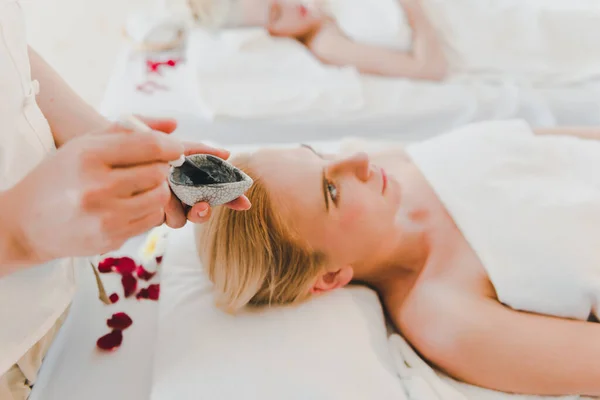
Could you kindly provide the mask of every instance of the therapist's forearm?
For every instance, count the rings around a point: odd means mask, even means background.
[[[10,215],[18,205],[9,199],[8,192],[0,192],[0,277],[4,276],[30,266],[34,264],[19,239],[18,228]]]
[[[32,78],[38,80],[40,84],[40,92],[37,98],[38,105],[48,121],[54,137],[55,142],[58,148],[71,139],[79,135],[100,129],[109,125],[108,121],[91,106],[72,90],[69,86],[51,66],[38,54],[30,46],[29,53],[31,66]]]

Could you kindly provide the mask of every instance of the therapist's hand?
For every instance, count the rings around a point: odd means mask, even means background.
[[[210,218],[211,210],[210,206],[206,202],[199,203],[191,207],[184,205],[172,192],[169,201],[165,208],[165,223],[172,228],[180,228],[184,226],[188,220],[194,223],[204,223]],[[210,154],[225,160],[229,158],[230,154],[227,150],[216,148],[199,143],[188,142],[183,144],[185,149],[184,155],[201,154]],[[155,119],[138,116],[137,117],[154,130],[169,134],[173,132],[177,127],[176,121],[171,119]],[[236,210],[241,211],[249,209],[252,205],[246,196],[242,196],[223,206]]]
[[[104,253],[119,248],[126,240],[162,223],[165,218],[165,209],[172,196],[167,180],[170,168],[167,161],[176,160],[184,151],[184,146],[178,141],[162,133],[125,132],[116,126],[94,134],[84,135],[72,139],[30,172],[26,177],[9,190],[0,194],[2,228],[10,231],[14,242],[14,247],[22,250],[22,261],[39,263],[54,259],[71,256],[86,256]]]

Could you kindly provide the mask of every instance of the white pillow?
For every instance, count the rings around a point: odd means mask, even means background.
[[[375,293],[365,288],[355,287],[341,290],[297,307],[286,307],[257,311],[248,311],[237,316],[230,316],[215,308],[210,283],[203,271],[196,253],[192,225],[170,233],[163,266],[158,335],[155,355],[152,400],[222,399],[299,400],[406,399],[405,392],[395,372],[389,350],[382,308]]]

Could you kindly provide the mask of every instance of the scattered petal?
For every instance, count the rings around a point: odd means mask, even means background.
[[[114,266],[115,271],[123,275],[133,274],[135,272],[136,268],[136,264],[134,260],[128,257],[123,257],[116,260],[115,267]]]
[[[136,295],[136,299],[140,300],[141,299],[149,299],[149,292],[147,288],[142,288]]]
[[[157,258],[156,256],[156,261],[158,264],[162,263],[163,257],[164,256],[158,256]]]
[[[150,272],[146,270],[143,266],[138,266],[136,270],[137,277],[145,281],[149,281],[151,279],[155,276],[156,272]]]
[[[123,336],[121,330],[114,330],[111,332],[103,336],[97,340],[97,345],[100,349],[108,351],[113,350],[117,348],[122,344]]]
[[[98,265],[98,271],[101,273],[108,273],[113,272],[113,267],[115,266],[116,260],[117,259],[109,257],[101,261]]]
[[[160,285],[158,284],[153,284],[151,285],[150,285],[146,288],[142,288],[136,295],[137,300],[143,299],[147,299],[156,301],[159,299],[160,291]]]
[[[160,285],[158,284],[153,284],[148,287],[149,297],[150,300],[155,300],[156,302],[159,298],[160,290]]]
[[[135,292],[137,288],[137,279],[132,275],[134,274],[127,274],[122,276],[121,281],[124,291],[124,297],[128,297],[135,293]]]
[[[107,320],[107,325],[111,328],[121,330],[125,329],[132,325],[133,321],[125,312],[121,312],[113,314],[111,318]]]
[[[109,299],[113,305],[115,303],[119,300],[119,295],[116,293],[114,293],[109,296]]]

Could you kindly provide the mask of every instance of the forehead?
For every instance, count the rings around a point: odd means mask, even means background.
[[[291,149],[265,149],[254,152],[252,166],[258,176],[263,182],[273,199],[276,206],[281,207],[280,212],[292,213],[288,216],[294,220],[314,217],[325,212],[325,203],[322,186],[323,170],[326,162],[320,158],[307,148],[300,147]]]
[[[252,167],[263,181],[270,192],[277,195],[287,192],[292,191],[300,186],[305,187],[308,179],[312,181],[320,175],[324,166],[323,161],[310,150],[303,147],[299,146],[294,148],[280,149],[262,149],[254,153],[252,159]],[[312,183],[318,184],[318,180]]]

